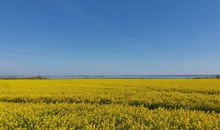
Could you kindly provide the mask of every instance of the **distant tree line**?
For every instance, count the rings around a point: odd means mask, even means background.
[[[220,79],[220,75],[216,75],[214,76],[201,77],[192,77],[195,79],[203,79],[207,78],[216,79]]]
[[[4,77],[0,78],[0,79],[4,79],[8,80],[12,79],[10,80],[17,79],[49,79],[47,77],[39,76],[26,76],[20,77],[13,76],[9,77]]]
[[[220,78],[220,75],[218,75],[214,78]]]

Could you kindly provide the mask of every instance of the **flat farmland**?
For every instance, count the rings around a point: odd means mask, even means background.
[[[220,129],[220,79],[84,79],[52,80],[46,79],[48,80],[0,80],[0,128],[3,129],[86,129],[135,129]]]

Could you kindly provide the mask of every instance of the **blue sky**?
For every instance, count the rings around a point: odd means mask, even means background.
[[[132,0],[113,0],[109,1],[97,0],[19,0],[0,0],[0,75],[29,74],[33,75],[44,74],[58,75],[65,74],[163,74],[215,74],[220,73],[220,0],[140,0],[136,1]]]

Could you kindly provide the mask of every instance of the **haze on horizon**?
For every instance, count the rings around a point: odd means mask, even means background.
[[[104,1],[100,0],[94,1],[86,1],[78,0],[74,1],[68,0],[25,0],[21,1],[15,0],[1,0],[0,6],[0,75],[59,75],[104,74],[109,75],[132,74],[140,75],[165,74],[220,74],[220,62],[219,58],[220,54],[220,1],[216,0],[186,0],[182,1],[174,0],[165,0],[134,1],[120,0]]]

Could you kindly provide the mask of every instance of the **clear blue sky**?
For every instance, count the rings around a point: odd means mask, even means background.
[[[9,0],[0,0],[0,75],[27,74],[54,74],[58,75],[63,74],[215,74],[220,73],[220,0],[107,0]]]

